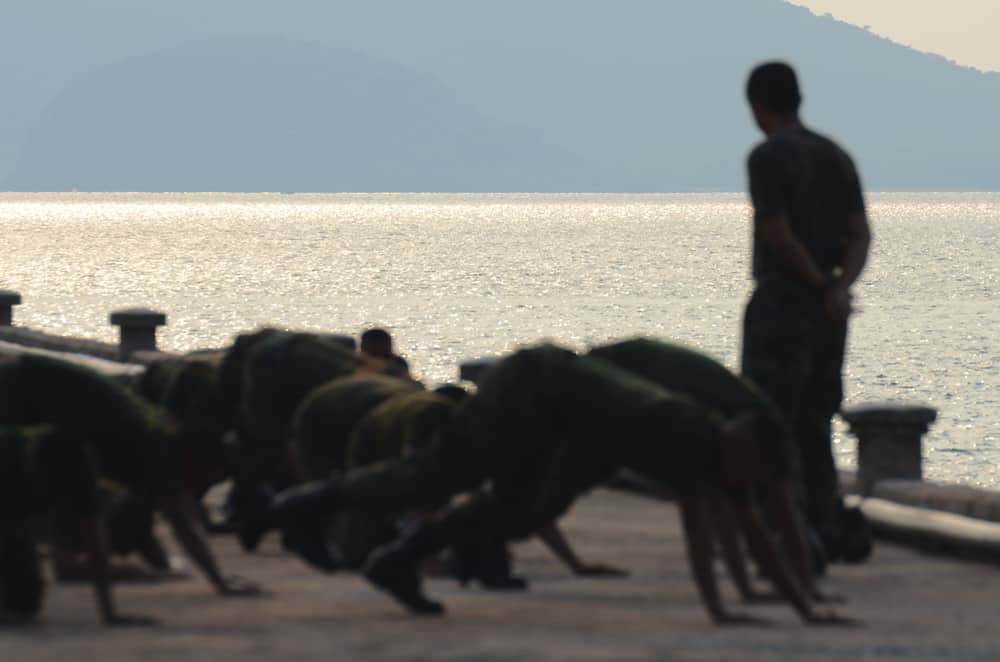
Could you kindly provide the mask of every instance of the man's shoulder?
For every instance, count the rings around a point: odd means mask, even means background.
[[[765,139],[752,147],[747,156],[747,163],[753,165],[765,160],[774,152],[774,146],[771,139]]]

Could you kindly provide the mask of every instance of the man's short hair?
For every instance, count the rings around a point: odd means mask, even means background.
[[[746,91],[748,99],[751,104],[757,104],[771,111],[784,114],[797,112],[801,103],[801,96],[796,75],[792,67],[783,62],[776,61],[764,63],[754,68],[748,79]]]
[[[361,336],[361,343],[364,344],[380,343],[387,344],[391,344],[391,336],[385,329],[379,328],[371,328],[363,332]]]
[[[367,354],[381,358],[390,358],[392,354],[392,339],[389,333],[384,329],[376,327],[367,330],[362,333],[360,341],[360,350]]]

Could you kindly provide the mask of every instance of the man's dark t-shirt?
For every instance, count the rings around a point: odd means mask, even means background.
[[[777,132],[755,148],[748,159],[750,194],[755,212],[754,220],[753,275],[759,283],[775,279],[794,280],[787,272],[782,262],[765,243],[760,232],[761,219],[784,215],[796,237],[800,240],[824,273],[831,275],[842,264],[847,238],[847,218],[850,213],[864,211],[864,201],[858,176],[851,158],[831,140],[803,127],[791,127]]]

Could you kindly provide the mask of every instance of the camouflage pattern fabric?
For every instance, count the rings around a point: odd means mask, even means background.
[[[798,473],[798,452],[784,418],[773,402],[754,384],[734,374],[722,364],[702,353],[681,345],[648,338],[636,338],[596,347],[590,351],[590,355],[603,359],[653,382],[673,392],[685,395],[724,418],[730,418],[751,412],[766,418],[767,428],[774,433],[760,440],[768,458],[772,476],[781,479]]]
[[[422,389],[416,382],[378,375],[361,375],[332,380],[315,389],[305,397],[294,414],[291,437],[309,479],[327,478],[332,471],[345,469],[349,441],[356,425],[371,411],[390,398]]]
[[[101,474],[128,486],[137,493],[154,497],[177,490],[178,469],[170,449],[170,439],[174,432],[172,421],[159,409],[145,402],[122,385],[87,367],[40,355],[26,354],[19,356],[13,366],[3,368],[16,387],[8,393],[2,423],[17,425],[50,425],[66,443],[91,445]]]
[[[335,341],[314,334],[277,332],[259,341],[246,351],[237,420],[240,443],[240,483],[252,485],[269,482],[279,485],[291,481],[294,472],[287,465],[287,447],[295,409],[312,390],[329,381],[357,374],[382,374],[385,370],[385,362],[350,351]]]
[[[475,496],[443,517],[441,526],[473,536],[497,530],[510,539],[533,535],[539,527],[563,514],[578,495],[607,479],[616,470],[626,465],[685,494],[709,488],[718,470],[717,422],[703,407],[602,360],[583,357],[550,345],[520,350],[486,371],[477,393],[459,405],[454,421],[431,444],[403,461],[383,463],[347,474],[339,487],[346,504],[364,508],[390,510],[405,506],[434,508],[458,493],[480,489]]]
[[[846,324],[832,323],[825,314],[821,294],[815,290],[793,283],[776,281],[759,285],[746,308],[744,323],[742,369],[744,374],[775,402],[787,421],[797,446],[802,475],[799,489],[804,500],[807,518],[819,531],[836,525],[833,520],[838,516],[840,500],[837,474],[831,447],[831,417],[839,410],[843,395],[841,374],[846,340]]]

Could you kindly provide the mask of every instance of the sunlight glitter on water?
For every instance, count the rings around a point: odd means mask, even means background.
[[[197,194],[1,194],[0,209],[6,233],[2,288],[21,291],[25,303],[15,311],[16,322],[56,332],[114,341],[106,316],[112,309],[140,305],[167,311],[170,325],[161,331],[161,346],[176,351],[227,344],[236,332],[265,324],[354,334],[372,323],[390,327],[407,359],[431,383],[455,379],[457,362],[548,337],[575,346],[640,333],[680,340],[709,352],[733,368],[738,364],[740,317],[750,286],[748,261],[749,209],[742,194],[654,195],[506,195],[368,194],[363,195]],[[869,267],[859,285],[845,378],[849,403],[890,399],[928,403],[942,411],[926,444],[929,476],[996,486],[1000,413],[996,394],[1000,381],[1000,298],[1000,194],[878,194],[870,197],[875,240]],[[852,437],[839,427],[838,458],[848,464],[854,452]]]

